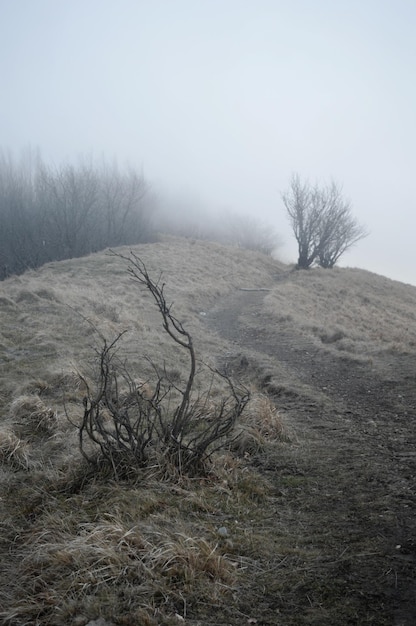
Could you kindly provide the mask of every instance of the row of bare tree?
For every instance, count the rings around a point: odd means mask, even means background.
[[[29,150],[18,160],[11,154],[0,151],[0,279],[38,267],[47,262],[81,256],[107,248],[153,241],[156,231],[200,239],[213,240],[270,254],[279,246],[279,239],[274,229],[253,217],[229,213],[217,215],[205,210],[187,210],[186,206],[157,204],[144,177],[131,168],[120,169],[115,163],[110,165],[104,160],[98,164],[87,158],[79,160],[77,164],[67,163],[56,166],[47,165],[38,153]]]
[[[169,207],[167,211],[160,207],[155,218],[155,205],[143,175],[130,168],[120,169],[116,163],[110,164],[104,160],[98,165],[89,159],[80,160],[77,165],[67,163],[55,167],[45,164],[38,153],[28,151],[18,162],[11,155],[0,151],[0,280],[51,261],[77,257],[110,247],[154,241],[156,230],[194,238],[214,240],[270,254],[280,245],[279,238],[274,229],[255,218],[232,213],[217,215],[203,211],[183,211],[180,206]],[[305,269],[315,264],[328,268],[333,267],[344,252],[368,233],[352,216],[350,203],[344,199],[340,187],[334,183],[323,187],[313,186],[294,175],[289,188],[282,196],[297,243],[299,253],[297,267]]]
[[[87,160],[80,161],[77,165],[67,164],[56,167],[47,166],[37,154],[30,153],[17,162],[12,156],[0,152],[0,279],[41,265],[45,262],[80,256],[111,246],[128,245],[151,240],[153,235],[151,224],[151,204],[148,197],[148,187],[143,176],[130,169],[120,170],[116,164],[110,165],[104,162],[98,166]]]

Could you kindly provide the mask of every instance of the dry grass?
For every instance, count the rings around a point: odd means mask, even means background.
[[[4,281],[2,287],[6,305],[0,307],[0,339],[1,355],[5,365],[0,371],[0,381],[8,399],[18,395],[23,387],[40,378],[54,389],[54,379],[62,373],[64,376],[80,369],[85,370],[99,341],[97,330],[111,340],[121,331],[127,330],[121,350],[128,355],[131,366],[144,381],[152,376],[152,368],[144,357],[148,356],[160,364],[159,355],[168,370],[182,372],[186,359],[162,332],[158,313],[150,295],[129,280],[124,261],[103,252],[86,258],[49,264],[38,270]],[[150,272],[157,277],[163,272],[168,302],[174,302],[174,313],[185,323],[188,330],[195,336],[205,332],[200,316],[216,299],[242,286],[270,285],[280,266],[271,259],[259,254],[209,243],[170,238],[165,241],[136,247],[135,251],[145,262]],[[130,250],[121,248],[120,252],[128,254]],[[206,357],[198,349],[199,357]]]
[[[5,430],[0,430],[0,464],[8,465],[12,468],[25,470],[29,468],[29,461],[30,457],[29,452],[29,447],[28,443],[23,441],[12,432]]]
[[[158,312],[148,294],[130,281],[123,261],[103,253],[86,258],[52,264],[3,282],[3,299],[0,305],[0,344],[4,365],[0,372],[3,400],[0,412],[5,426],[0,434],[0,458],[3,470],[0,496],[7,506],[3,523],[3,578],[0,590],[1,619],[10,625],[85,623],[100,616],[120,624],[169,624],[190,616],[229,604],[240,575],[244,574],[241,558],[253,548],[245,533],[229,542],[217,533],[226,511],[233,507],[237,515],[265,497],[270,488],[231,455],[214,458],[210,475],[197,483],[170,470],[161,475],[159,463],[136,476],[136,484],[126,488],[110,483],[106,474],[92,474],[79,455],[76,429],[65,417],[76,423],[82,414],[82,399],[87,389],[79,374],[89,383],[95,380],[94,363],[95,351],[101,344],[100,334],[112,338],[127,329],[118,351],[127,358],[131,374],[144,393],[152,395],[154,374],[152,362],[165,369],[171,381],[180,385],[189,367],[185,357],[162,331]],[[201,316],[216,300],[240,287],[269,286],[281,266],[263,255],[207,243],[172,239],[134,249],[155,276],[163,271],[168,300],[175,300],[174,311],[193,335],[198,356],[214,365],[216,356],[226,349],[220,339],[209,335]],[[199,404],[194,407],[197,419],[208,421],[223,391],[221,384],[213,386],[210,372],[208,378],[198,377]],[[271,407],[261,410],[269,423],[266,430],[259,424],[259,409],[249,417],[264,439],[276,426]],[[205,393],[210,388],[211,400]]]
[[[57,417],[55,411],[46,405],[38,396],[28,395],[16,397],[10,407],[10,416],[13,423],[20,436],[29,439],[33,437],[46,436],[50,436],[56,431],[57,425]]]
[[[270,441],[273,441],[285,439],[287,436],[283,419],[274,403],[271,401],[270,397],[263,393],[254,392],[251,397],[250,401],[244,414],[244,423],[256,430],[265,438]]]
[[[253,392],[249,402],[245,410],[233,436],[230,445],[232,450],[239,455],[244,456],[265,452],[268,446],[278,441],[287,441],[290,439],[287,427],[284,422],[283,419],[272,400],[265,394],[257,392]]]
[[[267,487],[250,475],[237,470],[227,480],[215,475],[208,481],[189,481],[181,487],[148,478],[144,487],[95,482],[85,486],[79,494],[67,495],[52,492],[50,482],[47,492],[32,494],[23,507],[33,522],[20,531],[13,550],[15,561],[7,565],[9,585],[0,591],[3,610],[0,614],[6,624],[40,623],[45,624],[67,624],[85,617],[84,623],[99,616],[118,623],[135,624],[138,615],[146,616],[150,624],[168,624],[176,614],[184,618],[196,613],[201,606],[226,605],[232,598],[240,573],[244,571],[244,561],[239,552],[250,551],[245,534],[233,533],[233,542],[224,540],[217,530],[222,522],[215,524],[221,502],[226,498],[231,510],[240,511],[250,500],[265,497]]]
[[[265,304],[268,314],[277,321],[303,330],[330,349],[351,354],[359,358],[385,351],[405,354],[416,349],[416,288],[386,278],[363,270],[334,268],[334,270],[315,269],[305,272],[293,272],[289,281],[280,283],[266,296]]]
[[[210,475],[196,479],[178,475],[176,484],[155,467],[139,472],[134,483],[114,484],[107,476],[91,473],[79,454],[76,428],[65,418],[65,413],[75,423],[81,414],[85,387],[77,372],[94,381],[93,359],[102,334],[111,339],[127,328],[119,353],[127,358],[132,376],[151,393],[153,369],[146,357],[165,367],[172,381],[181,382],[187,363],[161,330],[159,316],[149,295],[132,284],[120,259],[101,253],[90,257],[52,264],[4,282],[0,302],[0,418],[0,503],[3,507],[0,531],[0,620],[11,626],[83,626],[100,616],[119,626],[166,626],[183,622],[191,624],[220,624],[261,623],[264,588],[273,596],[302,587],[320,557],[311,537],[309,551],[291,528],[302,511],[286,511],[282,494],[316,489],[308,474],[297,470],[296,454],[305,455],[305,445],[289,455],[293,439],[288,435],[286,421],[267,396],[254,391],[231,450],[214,455]],[[152,273],[163,271],[168,297],[175,302],[173,309],[193,335],[198,356],[211,363],[235,352],[236,348],[209,331],[200,314],[210,309],[214,302],[241,287],[270,287],[265,306],[271,323],[280,323],[312,335],[327,347],[360,355],[372,350],[405,350],[416,342],[415,314],[416,290],[358,270],[315,271],[286,274],[283,280],[274,282],[285,268],[263,255],[209,243],[170,238],[161,242],[134,248]],[[254,468],[254,460],[266,457],[289,468],[276,485]],[[209,419],[222,388],[211,389],[214,398],[195,407],[201,420]],[[211,382],[203,379],[200,398]],[[274,624],[276,613],[263,623]]]

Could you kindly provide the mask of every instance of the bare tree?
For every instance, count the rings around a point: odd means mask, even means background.
[[[286,208],[294,235],[298,244],[298,268],[306,269],[312,265],[316,258],[319,250],[319,237],[321,218],[319,208],[316,204],[316,198],[308,182],[302,183],[298,175],[293,175],[291,181],[289,191],[282,194],[282,198]]]
[[[112,246],[129,245],[154,240],[152,217],[154,206],[149,202],[147,185],[143,175],[131,169],[119,170],[116,165],[108,167],[104,161],[100,168],[89,159],[81,159],[78,164],[64,164],[53,168],[43,162],[38,152],[26,151],[19,160],[14,159],[12,154],[0,150],[0,280],[14,273],[20,273],[49,261],[80,256]]]
[[[29,268],[33,268],[46,261],[43,246],[42,225],[38,215],[38,204],[34,182],[40,165],[40,159],[38,154],[32,151],[24,152],[18,162],[14,160],[12,154],[0,151],[0,279],[12,273],[20,273]]]
[[[93,226],[93,217],[97,206],[98,196],[98,179],[92,164],[83,163],[78,166],[67,164],[54,169],[44,166],[41,172],[39,183],[47,210],[50,225],[54,233],[53,240],[57,250],[57,258],[69,258],[79,256],[91,251],[88,240]]]
[[[325,240],[319,250],[318,261],[319,265],[324,268],[332,268],[343,254],[356,243],[360,240],[368,236],[368,231],[361,225],[356,220],[351,214],[348,206],[344,207],[340,206],[333,213],[329,222],[332,226],[329,229],[329,235]]]
[[[298,257],[297,268],[302,269],[308,269],[314,262],[326,268],[332,268],[344,252],[357,242],[368,234],[365,228],[360,225],[352,215],[350,202],[343,197],[341,188],[334,182],[327,186],[321,187],[317,185],[311,186],[308,181],[302,182],[298,175],[293,175],[290,184],[289,190],[281,195],[287,211],[290,223],[298,245]]]
[[[99,171],[99,208],[100,218],[97,222],[96,229],[100,235],[100,241],[96,243],[101,248],[132,244],[152,240],[149,206],[147,202],[149,187],[143,176],[131,169],[120,171],[116,163],[109,165],[104,161]]]

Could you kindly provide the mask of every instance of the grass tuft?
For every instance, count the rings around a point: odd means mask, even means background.
[[[43,401],[38,396],[30,395],[23,395],[14,400],[10,408],[10,413],[16,430],[21,437],[27,438],[49,436],[56,432],[57,420],[56,412],[51,408],[45,405]]]
[[[29,467],[29,447],[28,443],[23,441],[13,433],[6,430],[0,430],[0,463],[7,465],[15,469],[20,469],[27,470]]]
[[[18,623],[27,615],[36,614],[42,617],[42,624],[53,624],[55,615],[60,614],[60,623],[78,613],[93,619],[98,613],[110,619],[120,615],[144,615],[150,624],[154,623],[149,607],[157,608],[165,613],[180,613],[185,617],[187,611],[195,609],[198,602],[212,603],[231,593],[237,575],[235,563],[219,552],[218,547],[203,537],[196,537],[181,531],[174,532],[161,528],[158,532],[142,523],[130,526],[120,516],[110,516],[98,522],[78,523],[76,529],[70,516],[66,517],[54,515],[44,516],[38,527],[27,532],[24,540],[15,592],[20,598],[13,608],[1,615],[7,623]]]
[[[251,397],[242,415],[239,423],[236,428],[236,435],[231,440],[231,450],[240,456],[252,455],[264,451],[269,444],[277,441],[288,440],[289,436],[281,416],[271,398],[265,394],[258,393],[254,393]]]

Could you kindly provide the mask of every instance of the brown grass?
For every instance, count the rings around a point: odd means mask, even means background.
[[[12,432],[5,430],[0,430],[0,464],[8,465],[13,468],[25,470],[29,468],[29,445],[18,437]]]
[[[265,394],[254,391],[233,436],[231,442],[231,449],[239,455],[244,456],[265,452],[270,443],[274,443],[278,441],[287,441],[290,439],[287,427],[272,400]]]
[[[0,410],[5,426],[0,435],[0,457],[4,473],[1,488],[8,505],[4,524],[5,552],[9,555],[2,561],[6,584],[0,586],[0,603],[3,607],[2,620],[13,625],[85,623],[100,616],[126,624],[167,624],[212,607],[228,605],[242,568],[238,539],[228,543],[217,532],[219,525],[209,520],[235,501],[236,511],[266,494],[268,487],[230,456],[227,462],[215,455],[210,476],[196,484],[182,475],[175,475],[177,486],[170,486],[174,471],[161,473],[158,465],[136,476],[137,485],[127,489],[108,483],[108,476],[91,473],[80,457],[74,425],[82,413],[82,401],[86,388],[78,373],[89,383],[94,381],[94,360],[101,334],[110,338],[127,329],[119,353],[127,358],[131,374],[147,395],[152,393],[154,372],[150,360],[166,370],[172,382],[180,383],[187,371],[187,361],[161,330],[159,315],[149,295],[131,283],[121,259],[103,253],[83,259],[54,264],[3,282],[4,302],[0,309],[0,343],[6,366],[0,371],[4,400]],[[174,302],[174,311],[193,335],[199,357],[213,364],[224,348],[221,339],[208,334],[202,315],[216,300],[240,287],[271,284],[279,264],[262,255],[207,243],[172,239],[135,249],[155,276],[163,271],[168,296]],[[201,420],[208,420],[223,390],[220,383],[213,388],[210,374],[206,380],[198,379],[200,403],[195,409]],[[250,418],[260,430],[258,409]],[[268,428],[275,427],[270,407]],[[210,387],[211,399],[204,393]]]
[[[38,396],[28,395],[16,397],[10,407],[10,416],[15,428],[19,433],[21,437],[30,438],[34,436],[50,436],[55,432],[57,425],[57,419],[55,411],[46,405]]]
[[[265,588],[276,604],[285,592],[292,598],[303,585],[325,585],[314,573],[321,555],[306,527],[300,528],[297,494],[311,491],[310,506],[314,508],[314,472],[301,471],[299,459],[308,455],[308,442],[299,443],[288,429],[285,414],[255,388],[230,450],[214,455],[210,474],[200,479],[178,476],[176,483],[154,466],[138,472],[134,483],[114,484],[106,475],[91,474],[79,454],[76,429],[66,416],[75,424],[80,417],[85,387],[77,372],[92,382],[94,349],[100,345],[99,332],[110,339],[127,329],[119,353],[127,359],[135,380],[143,382],[151,393],[153,371],[147,357],[165,367],[173,381],[181,381],[186,363],[161,331],[158,314],[148,294],[130,283],[122,261],[102,253],[83,259],[54,263],[4,282],[0,306],[0,354],[3,365],[0,372],[0,503],[3,507],[0,538],[0,619],[11,626],[81,626],[101,617],[117,625],[230,624],[261,623]],[[192,333],[199,357],[212,364],[245,354],[245,346],[235,346],[209,331],[200,314],[239,288],[270,287],[264,301],[269,320],[315,338],[318,343],[340,354],[347,351],[358,357],[382,350],[404,352],[416,344],[416,289],[358,270],[342,270],[287,273],[282,265],[262,255],[209,243],[170,238],[164,241],[134,248],[152,273],[162,272],[177,315]],[[302,622],[295,604],[288,624],[307,623],[310,604],[305,590]],[[212,389],[213,399],[198,408],[201,420],[208,419],[222,388]],[[283,473],[269,479],[255,467],[266,459],[269,467],[283,466]],[[279,617],[276,611],[262,621],[270,625]],[[287,493],[292,494],[291,509],[284,506]],[[201,398],[210,381],[201,381]],[[273,378],[274,390],[284,383]],[[344,591],[334,601],[343,603]],[[291,431],[297,427],[291,415]]]
[[[185,618],[201,604],[207,605],[228,602],[232,595],[241,565],[239,559],[225,553],[215,529],[192,522],[194,515],[213,510],[217,496],[215,484],[205,486],[195,485],[196,489],[169,486],[148,480],[146,490],[135,487],[93,484],[83,489],[82,494],[64,498],[44,495],[41,514],[32,508],[33,523],[20,536],[14,575],[10,580],[8,595],[1,594],[9,607],[0,614],[6,623],[17,624],[36,616],[45,624],[65,623],[83,615],[90,619],[100,616],[118,620],[122,616],[132,624],[140,611],[155,623],[169,623],[169,616],[180,615]]]
[[[287,324],[313,336],[320,345],[324,345],[329,349],[352,354],[359,358],[382,352],[406,353],[413,352],[416,346],[416,288],[363,270],[334,268],[333,270],[316,269],[291,273],[290,280],[280,283],[266,296],[265,304],[268,314],[278,322]]]
[[[148,380],[153,370],[144,357],[148,356],[157,361],[160,354],[168,370],[182,371],[185,364],[185,356],[181,355],[161,330],[158,313],[150,295],[131,282],[121,259],[103,253],[84,258],[49,264],[40,269],[2,282],[2,289],[8,305],[0,308],[0,342],[4,362],[14,364],[9,376],[6,366],[0,373],[0,379],[10,399],[20,393],[21,388],[34,380],[41,379],[54,388],[54,379],[62,373],[66,375],[79,369],[85,370],[99,341],[96,330],[112,340],[121,330],[127,330],[122,347],[138,377]],[[174,311],[192,334],[205,333],[201,315],[218,298],[240,287],[270,284],[279,266],[276,262],[260,254],[203,242],[169,238],[165,241],[135,248],[136,253],[142,257],[152,275],[158,277],[161,272],[166,283],[167,300],[174,303]],[[130,250],[121,248],[121,253],[128,254]]]

